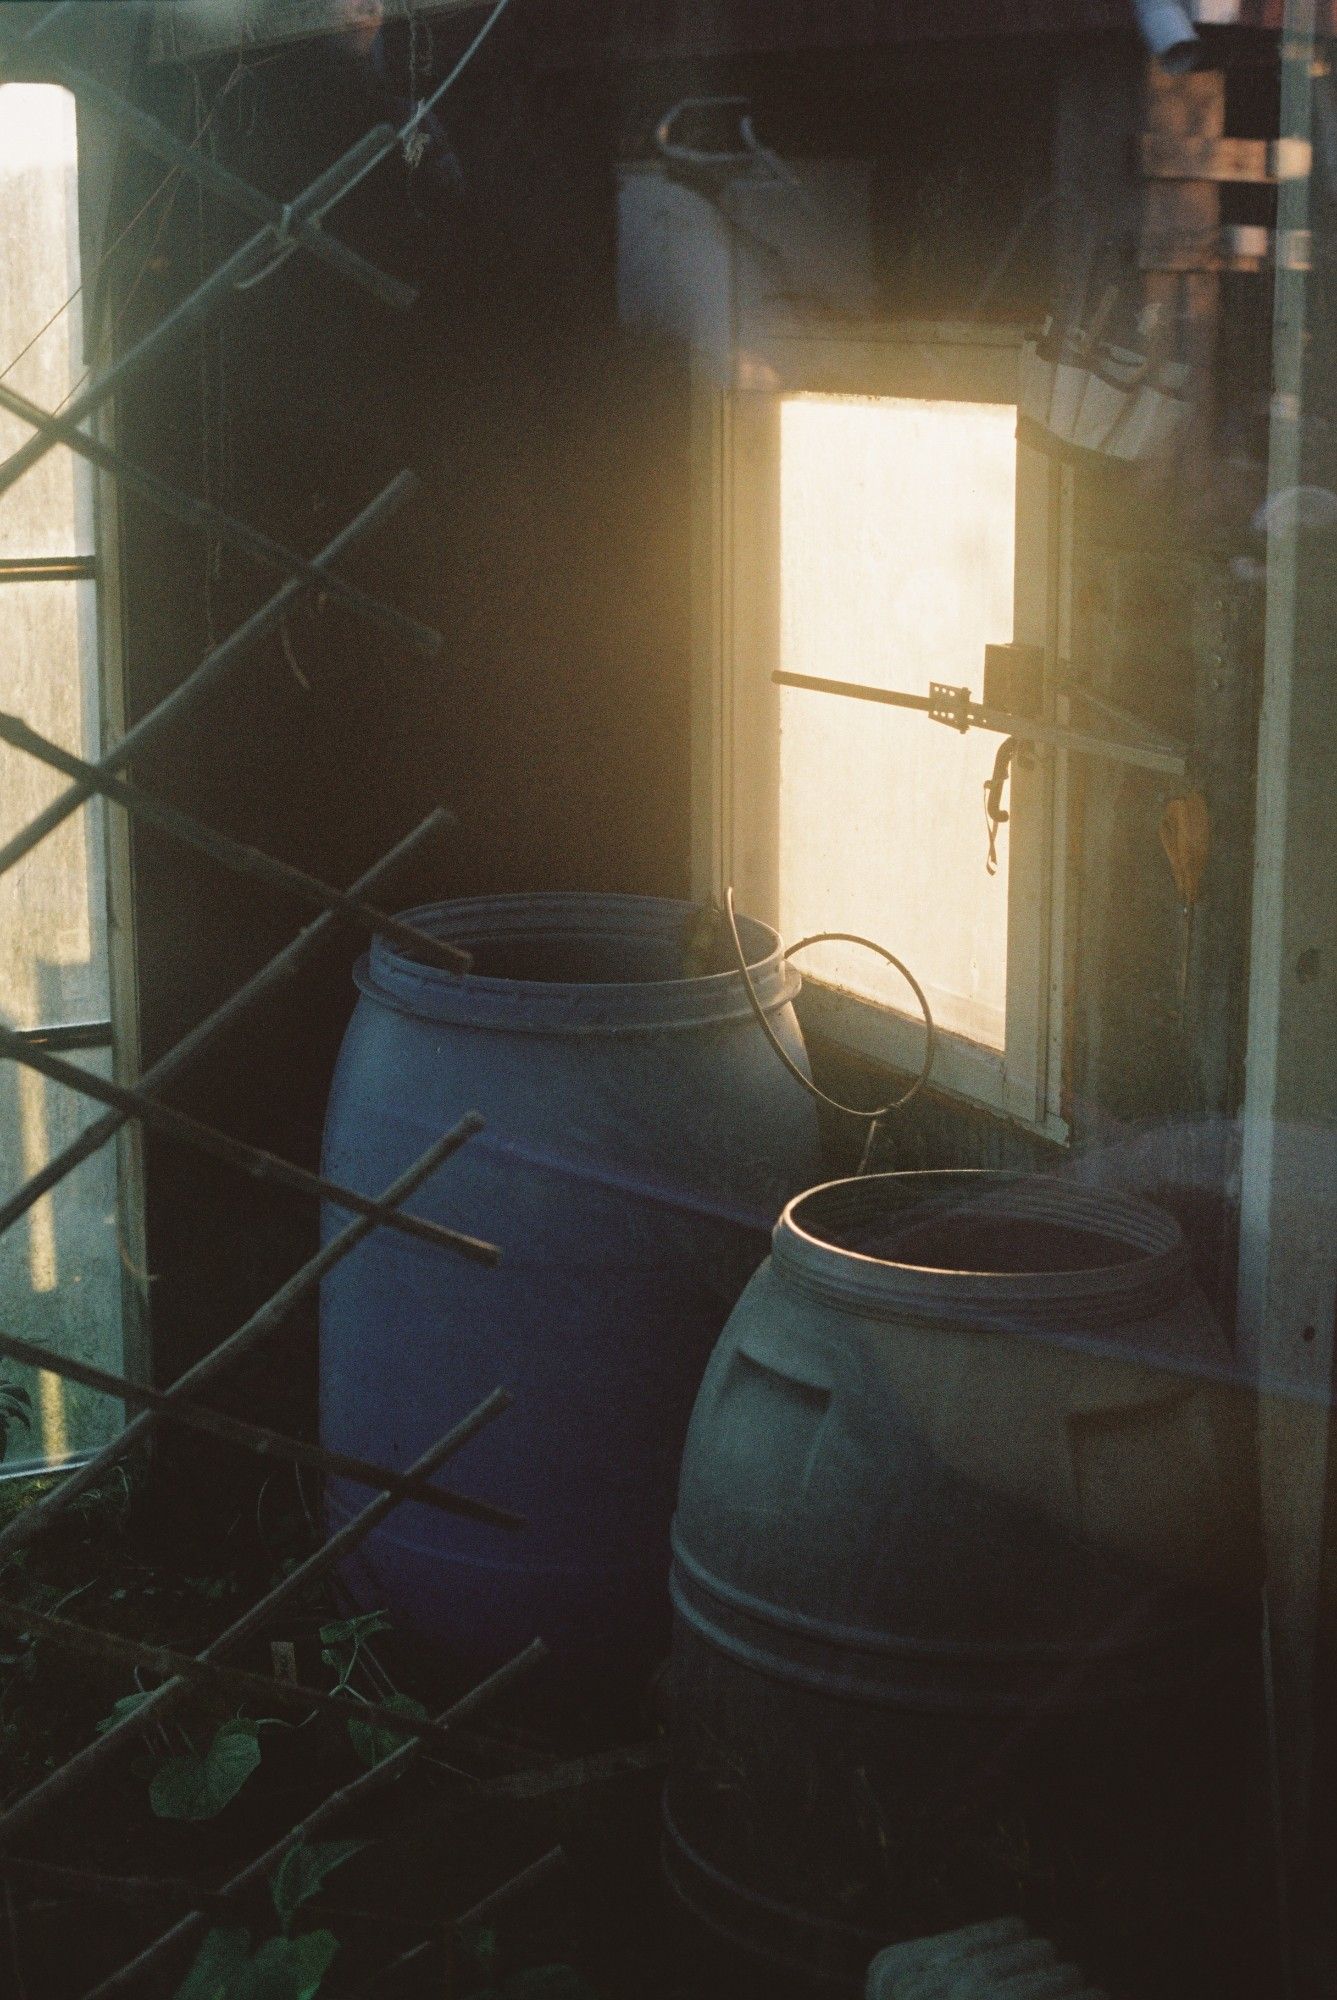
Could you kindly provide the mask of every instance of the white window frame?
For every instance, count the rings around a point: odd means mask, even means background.
[[[75,463],[75,541],[65,552],[49,557],[19,558],[4,567],[28,583],[77,583],[85,586],[79,609],[81,695],[87,726],[85,755],[96,758],[102,746],[126,734],[123,583],[119,534],[119,498],[114,477],[91,463]],[[80,1050],[108,1051],[113,1081],[136,1084],[140,1070],[129,817],[95,796],[83,809],[101,825],[101,866],[90,872],[90,922],[106,929],[107,1008],[103,1018],[71,1022],[52,1020],[18,1032],[54,1053],[69,1053],[77,1066]],[[120,1351],[112,1370],[135,1382],[151,1380],[143,1132],[140,1122],[131,1118],[115,1138],[115,1225],[120,1256]],[[95,1453],[95,1444],[76,1449],[62,1460],[45,1457],[34,1434],[0,1469],[0,1480],[30,1478],[41,1471],[81,1464]],[[106,404],[87,427],[97,442],[113,450],[117,446],[114,403]],[[105,346],[106,331],[83,324],[84,357],[95,370],[107,364],[107,354],[92,352],[96,338]],[[80,200],[75,198],[68,223],[82,258],[79,230]],[[81,151],[76,159],[76,189],[81,189],[87,168]],[[27,81],[64,89],[39,72]]]
[[[779,414],[784,394],[819,393],[1017,403],[1022,335],[1006,328],[902,324],[816,332],[747,332],[727,383],[701,369],[693,391],[693,584],[692,866],[694,895],[717,898],[731,882],[744,909],[773,923],[777,909],[778,691],[770,677],[779,661]],[[1063,1022],[1067,753],[1059,747],[1019,745],[1009,782],[1008,935],[1005,1048],[1000,1052],[943,1030],[938,1034],[933,1086],[1059,1141],[1068,1138],[1063,1101]],[[1057,673],[1068,648],[1072,489],[1068,470],[1019,440],[1014,640],[1044,649],[1044,718],[1066,722]],[[801,1007],[810,1029],[866,1057],[914,1074],[922,1059],[922,1029],[914,1016],[844,992],[807,974]],[[859,662],[850,661],[844,678],[860,680]],[[913,726],[943,727],[925,717]]]

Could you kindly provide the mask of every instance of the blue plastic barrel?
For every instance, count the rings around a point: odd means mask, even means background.
[[[377,941],[355,972],[361,995],[338,1060],[325,1129],[324,1172],[359,1191],[378,1193],[469,1109],[487,1124],[406,1206],[499,1244],[503,1263],[491,1270],[399,1233],[379,1229],[327,1276],[321,1298],[321,1432],[325,1444],[402,1468],[500,1383],[516,1401],[450,1465],[451,1483],[527,1516],[524,1530],[508,1531],[404,1503],[364,1545],[344,1578],[355,1598],[472,1664],[496,1661],[540,1634],[569,1680],[631,1684],[667,1645],[669,1530],[683,1439],[703,1369],[738,1294],[762,1258],[783,1202],[821,1175],[814,1108],[766,1046],[728,952],[691,904],[633,897],[550,894],[455,901],[411,910],[407,921],[472,953],[475,969],[461,978]],[[767,926],[744,919],[740,931],[757,993],[785,1044],[803,1060],[792,1002],[800,984]],[[334,1482],[326,1500],[334,1527],[370,1496]],[[327,1236],[349,1218],[327,1209]]]

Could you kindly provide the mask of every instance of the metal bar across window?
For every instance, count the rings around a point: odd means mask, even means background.
[[[33,582],[94,580],[98,574],[96,559],[91,556],[57,556],[53,557],[22,557],[0,558],[0,583],[28,583]]]
[[[0,1356],[160,1413],[166,1420],[253,1450],[259,1457],[279,1459],[336,1475],[446,1513],[464,1516],[512,1531],[525,1525],[523,1515],[395,1471],[349,1454],[333,1451],[232,1416],[203,1403],[139,1384],[44,1346],[0,1331]]]
[[[1178,777],[1187,775],[1187,753],[1180,747],[1120,741],[978,705],[967,698],[961,704],[961,728],[976,727],[1005,735],[1097,756]],[[770,677],[775,684],[929,714],[937,714],[937,704],[929,697],[857,683],[777,670]]]

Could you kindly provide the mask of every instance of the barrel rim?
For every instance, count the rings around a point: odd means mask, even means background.
[[[983,1169],[947,1169],[857,1176],[828,1181],[795,1196],[783,1209],[772,1235],[774,1262],[787,1281],[866,1317],[994,1330],[1039,1332],[1066,1326],[1094,1327],[1156,1317],[1181,1298],[1192,1282],[1187,1246],[1178,1222],[1166,1211],[1134,1194],[1082,1184],[1054,1175]],[[996,1271],[938,1267],[854,1249],[823,1235],[816,1224],[823,1208],[869,1208],[882,1195],[920,1191],[947,1196],[954,1186],[989,1204],[991,1215],[1024,1222],[1051,1221],[1109,1237],[1135,1253],[1130,1258],[1098,1266],[1052,1271]]]
[[[413,959],[379,935],[354,969],[355,983],[366,998],[416,1018],[493,1031],[569,1034],[608,1034],[711,1026],[751,1017],[744,980],[736,970],[690,978],[579,982],[528,980],[454,971]],[[416,906],[401,913],[400,921],[461,947],[523,936],[536,939],[663,937],[671,928],[680,928],[701,905],[684,899],[559,891],[448,899]],[[791,1005],[803,985],[799,972],[786,961],[778,932],[758,918],[739,918],[754,987],[767,1014]]]

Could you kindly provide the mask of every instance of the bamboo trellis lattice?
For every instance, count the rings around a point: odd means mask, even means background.
[[[258,228],[136,343],[115,356],[61,412],[47,411],[0,383],[0,407],[30,426],[33,435],[0,464],[0,498],[51,450],[63,445],[178,520],[226,540],[281,576],[275,592],[93,763],[65,751],[16,717],[0,714],[0,739],[68,778],[68,788],[0,848],[0,875],[11,869],[84,803],[101,798],[227,867],[296,893],[320,912],[264,966],[130,1085],[107,1081],[63,1060],[39,1033],[0,1029],[0,1054],[106,1107],[86,1129],[0,1205],[0,1234],[132,1120],[347,1213],[349,1220],[252,1315],[166,1389],[151,1388],[25,1339],[0,1334],[0,1354],[139,1406],[120,1433],[0,1528],[0,1561],[39,1536],[111,1468],[169,1424],[201,1430],[258,1455],[346,1477],[374,1493],[359,1511],[193,1657],[0,1600],[0,1626],[157,1679],[148,1696],[0,1813],[0,1875],[50,1883],[62,1869],[26,1858],[14,1847],[28,1829],[124,1751],[149,1717],[160,1717],[202,1690],[348,1720],[349,1706],[334,1694],[226,1665],[224,1656],[261,1630],[278,1610],[332,1570],[404,1500],[467,1516],[506,1533],[524,1525],[518,1514],[435,1483],[437,1473],[510,1403],[500,1385],[404,1471],[344,1455],[215,1410],[201,1395],[245,1354],[278,1333],[293,1308],[376,1228],[399,1230],[445,1254],[495,1264],[496,1246],[405,1211],[404,1205],[482,1126],[468,1112],[375,1198],[347,1188],[237,1139],[162,1102],[160,1091],[343,921],[373,932],[457,972],[469,968],[466,955],[386,913],[374,898],[396,865],[451,821],[440,808],[343,891],[162,803],[124,773],[136,757],[217,687],[302,595],[317,589],[429,657],[441,651],[441,635],[340,576],[339,559],[412,496],[414,476],[403,471],[313,557],[304,556],[214,505],[178,489],[81,428],[125,385],[204,320],[241,284],[267,276],[294,254],[308,254],[394,310],[411,306],[416,294],[328,232],[325,219],[377,164],[410,137],[423,107],[401,128],[378,125],[286,204],[248,184],[92,75],[48,51],[48,36],[71,6],[64,0],[20,33],[0,25],[0,59],[8,75],[40,74],[118,124],[132,140],[255,220]],[[216,1913],[270,1874],[289,1849],[323,1830],[522,1678],[544,1655],[538,1638],[434,1719],[371,1702],[356,1711],[401,1737],[400,1746],[331,1796],[92,1988],[86,2000],[143,1989],[138,1983],[189,1944]],[[474,1923],[555,1871],[563,1856],[554,1848],[454,1921]],[[447,90],[506,6],[501,0],[426,108]],[[385,1969],[392,1971],[429,1949],[418,1945]]]

